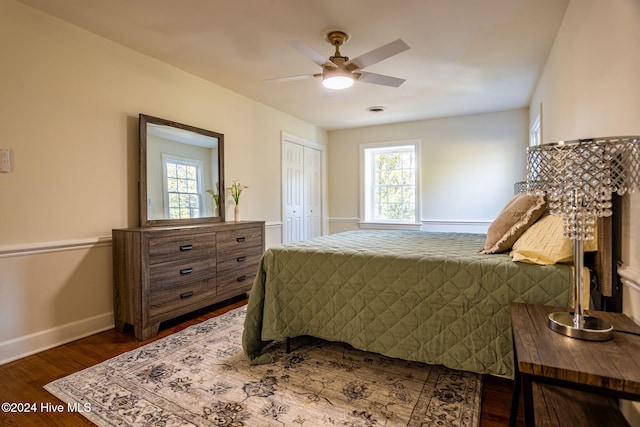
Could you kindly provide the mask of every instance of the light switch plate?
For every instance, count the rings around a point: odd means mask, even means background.
[[[0,172],[5,173],[7,173],[11,171],[11,165],[10,150],[5,148],[1,148],[0,151]]]

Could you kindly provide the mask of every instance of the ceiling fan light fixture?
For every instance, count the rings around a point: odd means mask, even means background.
[[[343,68],[338,68],[324,67],[323,78],[323,86],[327,88],[337,90],[344,89],[350,87],[354,84],[354,78],[353,74],[349,71]]]
[[[353,86],[354,82],[353,78],[349,76],[339,75],[333,76],[327,76],[323,78],[323,86],[330,89],[338,90],[347,88]]]
[[[346,89],[354,85],[354,80],[364,81],[362,82],[392,87],[398,87],[406,80],[389,76],[363,71],[363,69],[409,49],[408,45],[400,39],[374,49],[351,60],[340,52],[339,48],[351,37],[345,30],[335,29],[329,29],[324,34],[325,40],[335,47],[335,54],[326,59],[323,55],[307,44],[301,41],[293,40],[289,41],[290,45],[322,68],[322,73],[310,74],[299,76],[294,76],[277,79],[270,79],[266,81],[281,81],[296,80],[309,77],[322,77],[324,87],[334,90]]]

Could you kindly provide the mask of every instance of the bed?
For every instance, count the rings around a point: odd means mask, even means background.
[[[267,363],[272,360],[266,344],[272,341],[307,335],[333,341],[345,342],[356,348],[399,358],[446,366],[450,368],[509,377],[514,374],[509,306],[511,301],[569,307],[572,297],[571,286],[572,266],[567,264],[537,265],[513,261],[508,253],[483,254],[478,251],[485,243],[487,236],[482,234],[444,233],[375,230],[345,232],[270,248],[263,255],[249,299],[243,339],[244,350],[251,363]]]

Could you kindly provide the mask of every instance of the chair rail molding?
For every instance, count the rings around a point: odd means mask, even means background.
[[[627,281],[630,285],[634,287],[640,292],[640,270],[637,269],[630,266],[623,266],[618,269],[618,273],[623,281]]]
[[[106,246],[111,246],[112,242],[111,236],[103,236],[94,238],[46,242],[41,242],[25,244],[11,245],[4,245],[0,246],[0,258],[5,258],[21,256],[25,256],[65,251],[87,249]]]
[[[492,222],[493,221],[481,220],[450,220],[428,219],[423,219],[421,222],[423,231],[436,232],[454,232],[463,233],[486,234],[488,229]]]
[[[623,285],[623,312],[632,318],[636,323],[640,324],[640,270],[630,266],[625,265],[618,269],[618,274]]]

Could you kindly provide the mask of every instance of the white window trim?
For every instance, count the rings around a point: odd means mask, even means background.
[[[202,192],[202,171],[204,164],[201,160],[186,158],[168,154],[162,153],[162,165],[163,183],[162,181],[163,188],[164,208],[166,217],[169,218],[170,215],[169,210],[169,194],[167,184],[167,172],[166,168],[167,162],[180,163],[188,165],[193,165],[197,167],[197,194],[198,194],[200,210],[202,211],[203,207]]]
[[[388,229],[411,230],[420,230],[422,225],[421,220],[421,157],[420,149],[421,143],[419,139],[406,140],[383,142],[360,144],[360,171],[359,175],[360,183],[360,220],[359,225],[361,229]],[[370,149],[396,147],[402,146],[413,146],[415,151],[416,161],[416,193],[415,222],[403,221],[375,221],[367,220],[367,214],[366,210],[367,204],[368,192],[371,187],[370,183],[365,175],[366,168],[366,151]]]
[[[540,104],[539,110],[535,117],[530,126],[530,135],[529,146],[539,146],[542,142],[542,122],[541,118],[542,112],[542,104]]]

